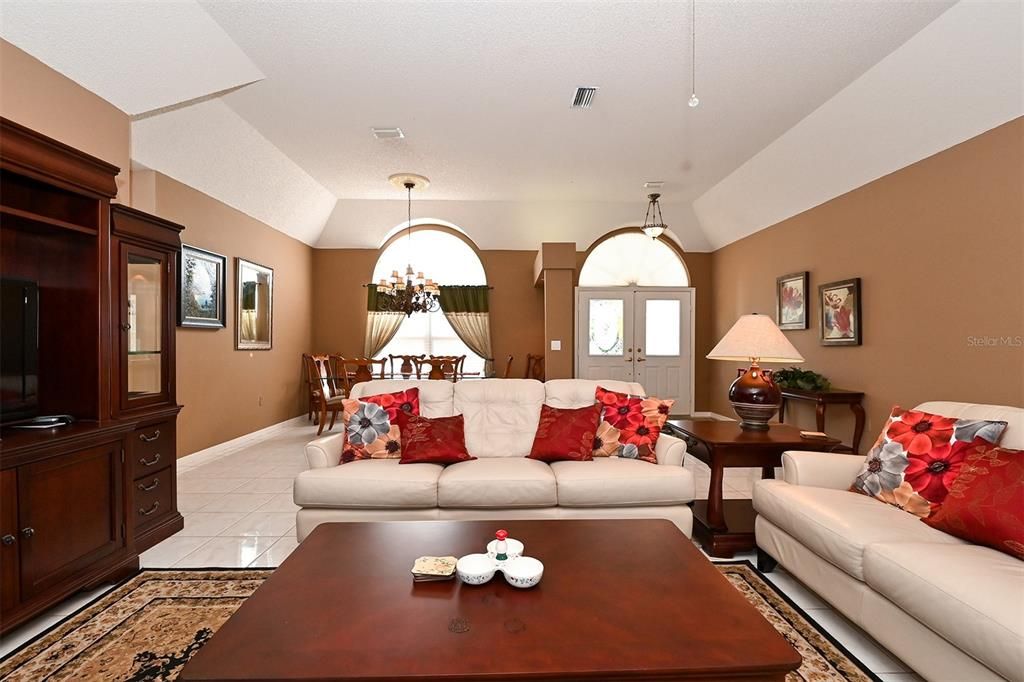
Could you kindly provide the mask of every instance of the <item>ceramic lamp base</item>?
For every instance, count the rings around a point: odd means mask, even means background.
[[[767,431],[769,428],[769,422],[775,414],[779,408],[779,404],[771,405],[755,405],[746,403],[731,402],[733,409],[740,418],[740,427],[745,430],[762,431]]]
[[[780,407],[781,401],[781,393],[773,381],[770,372],[762,370],[755,361],[749,368],[742,371],[730,387],[729,396],[730,403],[741,420],[740,426],[744,429],[761,431],[768,430],[768,423]]]

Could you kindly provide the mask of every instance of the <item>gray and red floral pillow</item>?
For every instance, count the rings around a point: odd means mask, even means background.
[[[400,459],[402,455],[401,448],[401,425],[410,417],[419,415],[419,388],[412,388],[404,391],[362,397],[358,399],[346,399],[342,400],[345,439],[340,464],[363,459]]]
[[[938,509],[947,496],[972,447],[982,444],[996,445],[1008,423],[1001,421],[959,419],[894,407],[878,439],[867,455],[863,465],[850,489],[875,498],[925,519]]]
[[[655,451],[657,441],[675,401],[643,396],[637,396],[611,391],[598,386],[596,390],[596,402],[601,405],[601,420],[594,438],[593,457],[605,457],[614,455],[625,458],[638,459],[652,463],[657,463]]]

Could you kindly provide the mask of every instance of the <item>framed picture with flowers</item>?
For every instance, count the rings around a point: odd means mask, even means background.
[[[803,330],[808,328],[807,297],[809,278],[809,273],[805,271],[790,274],[779,277],[776,282],[776,319],[778,327],[782,330]]]
[[[819,285],[820,322],[820,343],[826,346],[843,346],[862,345],[861,289],[860,277]]]

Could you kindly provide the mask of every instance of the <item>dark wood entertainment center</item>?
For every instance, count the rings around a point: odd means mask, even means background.
[[[0,117],[0,273],[5,277],[38,283],[38,414],[70,414],[76,421],[68,426],[38,430],[4,427],[0,433],[0,631],[4,633],[78,591],[137,572],[139,553],[184,528],[176,507],[175,424],[180,407],[175,398],[176,278],[181,226],[110,201],[116,196],[117,167]]]

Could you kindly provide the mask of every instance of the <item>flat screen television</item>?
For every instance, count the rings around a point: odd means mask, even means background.
[[[39,338],[39,291],[37,282],[15,279],[1,278],[0,283],[0,383],[0,422],[7,423],[36,416],[38,412]]]

